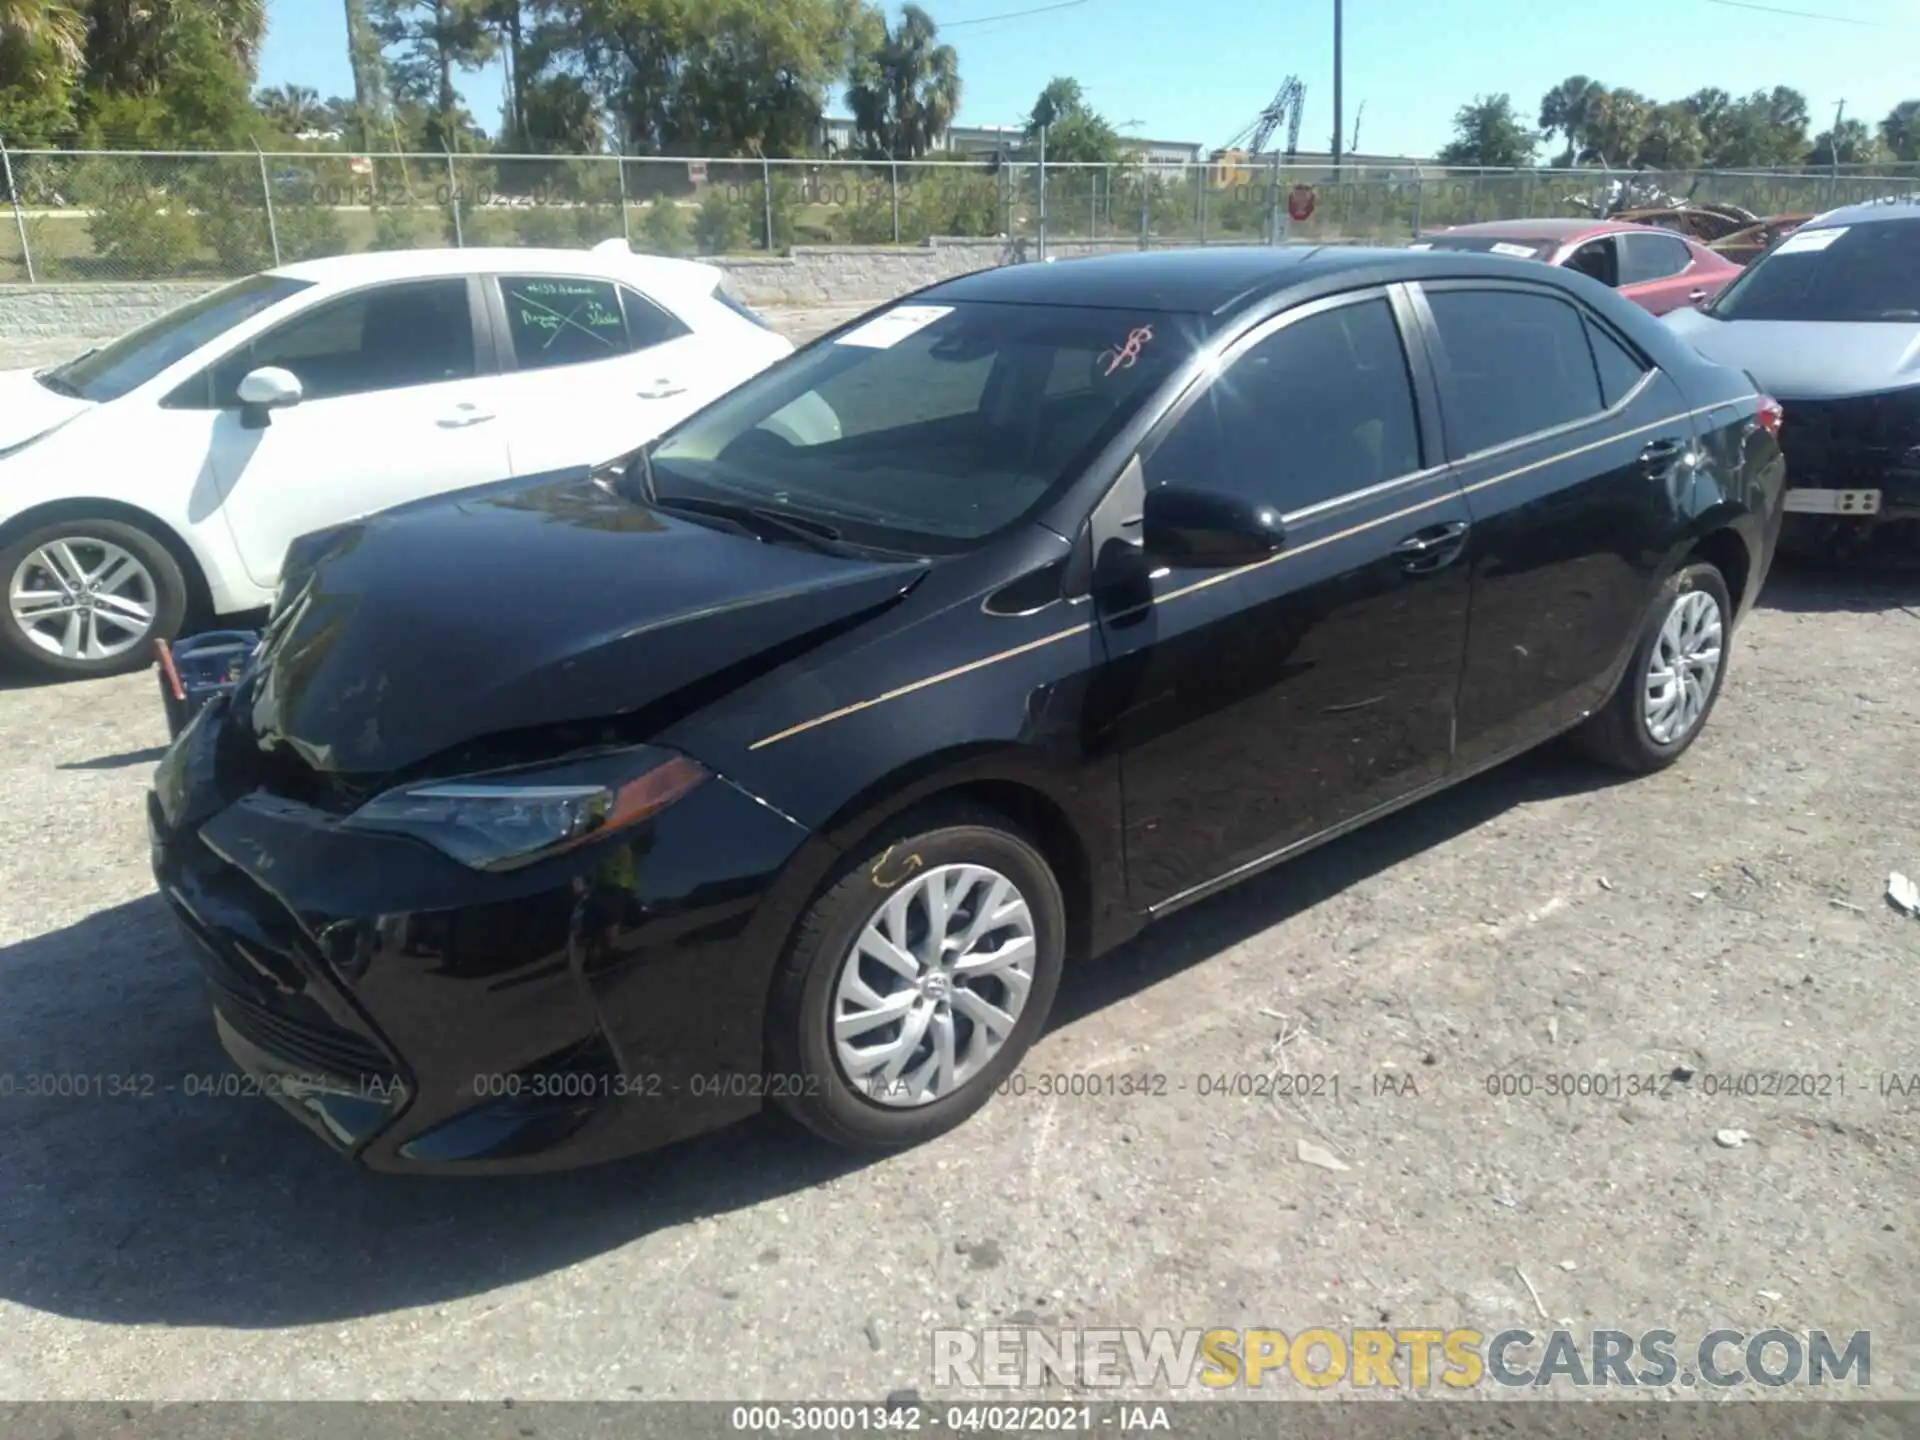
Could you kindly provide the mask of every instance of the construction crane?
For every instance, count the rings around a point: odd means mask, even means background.
[[[1281,85],[1273,98],[1254,119],[1222,147],[1225,151],[1242,149],[1250,155],[1257,155],[1262,151],[1282,124],[1286,126],[1285,155],[1290,158],[1296,154],[1304,107],[1305,85],[1297,76],[1289,76]]]

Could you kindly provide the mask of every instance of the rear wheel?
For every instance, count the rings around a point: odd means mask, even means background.
[[[28,532],[0,550],[0,579],[6,583],[7,608],[0,615],[0,652],[44,675],[76,677],[101,676],[141,668],[152,662],[151,641],[177,633],[186,611],[186,583],[179,566],[165,546],[137,527],[112,519],[59,521]]]
[[[1619,685],[1607,704],[1574,732],[1575,744],[1602,762],[1633,773],[1648,773],[1674,763],[1698,737],[1717,699],[1726,672],[1733,610],[1723,577],[1713,565],[1697,561],[1684,566],[1664,584],[1643,621],[1641,636]]]
[[[769,1019],[768,1054],[781,1107],[821,1136],[852,1148],[897,1148],[921,1142],[959,1124],[987,1101],[1042,1031],[1057,988],[1064,949],[1064,907],[1058,882],[1037,849],[998,815],[968,808],[909,822],[868,846],[860,859],[807,911],[776,983]]]

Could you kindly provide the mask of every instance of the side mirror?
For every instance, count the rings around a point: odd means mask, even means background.
[[[303,396],[302,383],[296,375],[282,368],[269,366],[255,369],[244,376],[237,387],[237,396],[242,406],[242,423],[248,428],[262,428],[270,423],[270,412],[275,409],[288,407],[299,403]]]
[[[1285,536],[1279,512],[1271,505],[1227,492],[1167,484],[1147,491],[1143,501],[1142,536],[1145,552],[1152,562],[1183,568],[1231,567],[1263,560],[1283,547]]]

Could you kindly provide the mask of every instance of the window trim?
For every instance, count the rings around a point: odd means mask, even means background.
[[[1449,279],[1414,282],[1411,297],[1420,311],[1423,326],[1434,345],[1433,354],[1436,373],[1445,352],[1439,334],[1437,320],[1427,302],[1427,294],[1457,291],[1513,291],[1544,297],[1571,307],[1577,319],[1597,313],[1558,287],[1517,280],[1469,279]],[[1619,419],[1662,371],[1634,344],[1628,347],[1649,363],[1639,382],[1628,390],[1618,402],[1591,415],[1571,420],[1451,458],[1450,465],[1463,467],[1553,438],[1575,433],[1601,421]],[[1604,404],[1605,399],[1596,368],[1594,375],[1596,390]],[[1591,359],[1591,347],[1582,331],[1582,339]],[[1610,333],[1618,334],[1616,327],[1608,326]]]
[[[426,384],[456,384],[466,380],[481,380],[499,372],[492,325],[481,298],[476,277],[467,272],[442,275],[419,275],[371,280],[330,290],[295,312],[257,330],[211,359],[200,363],[194,372],[168,389],[157,403],[160,408],[199,411],[218,414],[240,409],[239,405],[215,404],[210,381],[214,372],[239,352],[283,328],[298,323],[327,306],[370,292],[416,284],[455,281],[465,283],[473,338],[475,369],[472,376],[421,383]],[[176,401],[183,390],[204,380],[207,384],[208,403]],[[421,388],[417,385],[355,392],[326,399],[352,399],[364,395],[393,393],[397,390]]]

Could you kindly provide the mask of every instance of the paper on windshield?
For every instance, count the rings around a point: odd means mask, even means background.
[[[1411,250],[1431,250],[1433,246],[1432,242],[1421,241],[1411,243],[1404,248]]]
[[[1847,232],[1850,227],[1841,226],[1809,230],[1799,230],[1775,246],[1775,253],[1781,254],[1820,251],[1828,247]]]
[[[835,340],[837,344],[879,349],[889,348],[951,312],[952,307],[928,305],[901,305],[847,332]]]
[[[1526,245],[1504,242],[1494,243],[1491,249],[1492,253],[1516,258],[1529,259],[1533,258],[1535,253],[1534,247]]]

